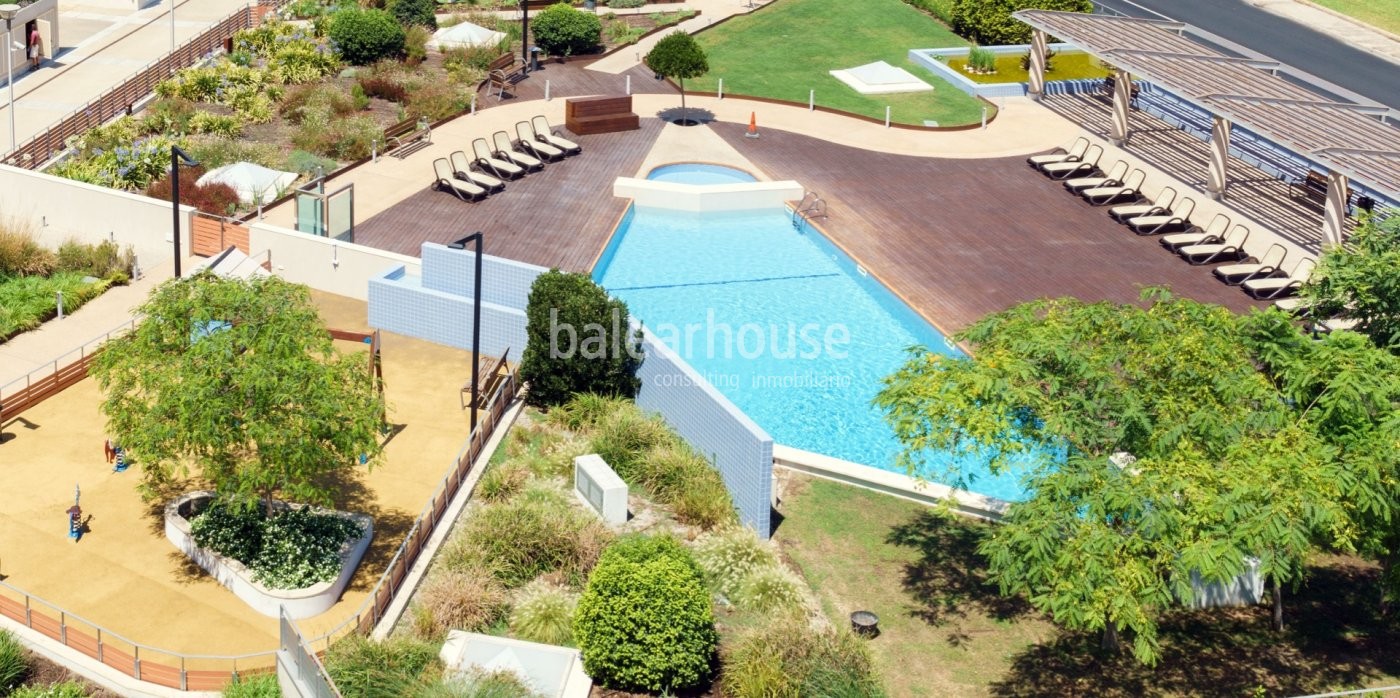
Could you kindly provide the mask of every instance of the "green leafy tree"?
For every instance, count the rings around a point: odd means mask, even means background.
[[[356,65],[368,65],[381,59],[400,56],[405,50],[405,29],[394,16],[383,10],[348,6],[338,10],[331,16],[327,32],[336,51],[344,61]]]
[[[700,77],[709,70],[707,57],[703,49],[693,37],[684,31],[676,31],[662,38],[644,58],[644,62],[653,72],[664,77],[676,78],[679,82],[681,91],[682,109],[685,109],[684,79]]]
[[[1304,424],[1268,374],[1260,371],[1240,319],[1225,310],[1149,290],[1147,308],[1063,299],[1032,302],[983,319],[958,337],[974,346],[975,358],[965,360],[921,352],[890,378],[877,400],[906,449],[900,459],[913,474],[927,473],[929,450],[950,451],[964,458],[986,458],[994,473],[1010,469],[1013,455],[1026,462],[1029,499],[1013,504],[1003,524],[980,548],[1003,592],[1019,594],[1069,628],[1102,632],[1105,649],[1117,650],[1124,627],[1132,632],[1134,654],[1145,663],[1157,661],[1157,616],[1168,606],[1192,597],[1192,573],[1209,583],[1231,580],[1254,558],[1276,588],[1301,580],[1305,556],[1320,541],[1346,547],[1347,512],[1336,501],[1362,492],[1374,480],[1350,477],[1326,442]],[[954,466],[952,478],[965,485],[968,478]]]
[[[644,357],[640,332],[631,332],[629,311],[623,301],[612,298],[587,275],[551,270],[534,280],[527,302],[527,344],[522,356],[520,375],[530,385],[526,402],[538,406],[562,405],[576,394],[591,393],[613,397],[634,397],[641,384],[635,374]]]
[[[305,286],[271,277],[247,280],[227,279],[204,273],[160,285],[138,311],[145,318],[131,333],[107,343],[90,370],[106,396],[101,406],[116,439],[133,454],[143,470],[146,493],[156,495],[181,476],[197,475],[211,482],[222,496],[245,506],[276,497],[329,505],[335,492],[324,476],[376,460],[384,405],[360,355],[338,354]]]
[[[1317,267],[1301,290],[1301,295],[1315,314],[1321,317],[1341,316],[1358,320],[1356,331],[1366,334],[1379,346],[1400,354],[1400,272],[1400,210],[1383,220],[1375,216],[1365,216],[1350,238],[1348,247],[1334,246],[1323,251]]]
[[[1094,11],[1090,0],[953,0],[949,23],[957,33],[982,45],[1024,44],[1029,42],[1032,30],[1029,26],[1011,16],[1014,12],[1025,9],[1040,9],[1086,13]]]
[[[566,56],[590,52],[599,46],[602,28],[600,17],[593,13],[583,11],[561,1],[550,6],[531,19],[530,26],[536,45],[549,55]]]
[[[435,12],[437,5],[436,0],[392,0],[387,9],[403,26],[421,26],[433,31],[437,29]]]

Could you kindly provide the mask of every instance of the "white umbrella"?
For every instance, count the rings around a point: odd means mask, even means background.
[[[237,162],[217,168],[206,173],[197,180],[198,185],[206,185],[214,183],[225,183],[236,191],[241,202],[246,203],[260,202],[268,203],[276,199],[298,176],[294,173],[271,169],[248,162]]]
[[[439,30],[434,33],[432,40],[427,43],[429,47],[441,49],[469,47],[495,46],[499,45],[506,35],[502,32],[491,30],[469,22],[465,22]]]

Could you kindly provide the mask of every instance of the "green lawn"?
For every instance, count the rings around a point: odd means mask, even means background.
[[[1097,636],[1063,632],[1019,600],[1002,598],[987,580],[985,565],[974,549],[991,526],[956,517],[944,518],[925,506],[825,480],[783,474],[788,478],[781,508],[784,517],[774,537],[812,585],[833,623],[846,624],[851,611],[865,609],[879,614],[882,634],[870,642],[892,696],[979,696],[1135,698],[1139,696],[1279,696],[1400,684],[1400,618],[1379,616],[1377,605],[1378,568],[1351,558],[1323,558],[1310,565],[1308,580],[1297,593],[1285,592],[1285,633],[1269,632],[1269,607],[1169,613],[1161,621],[1162,661],[1156,668],[1145,667],[1126,657],[1101,656],[1097,650]]]
[[[758,96],[807,103],[810,90],[815,89],[818,105],[881,119],[890,105],[894,122],[917,125],[931,119],[944,126],[969,124],[980,120],[984,103],[964,93],[907,59],[909,49],[967,46],[966,42],[932,17],[898,0],[783,0],[770,7],[695,34],[709,55],[710,71],[705,77],[686,81],[686,88],[714,92],[721,77],[727,94]],[[864,96],[829,75],[830,70],[847,69],[882,59],[915,74],[935,87],[933,92]]]
[[[1052,60],[1052,70],[1046,72],[1047,81],[1106,77],[1110,73],[1097,60],[1088,54],[1078,53],[1056,55]],[[974,82],[987,84],[1029,81],[1028,71],[1021,67],[1022,54],[998,56],[996,62],[997,72],[993,74],[978,74],[968,73],[963,70],[968,61],[964,58],[953,58],[948,61],[948,66]]]
[[[1345,14],[1360,21],[1396,34],[1400,34],[1400,0],[1312,0],[1318,4]]]
[[[60,272],[48,277],[20,277],[10,278],[0,277],[0,343],[18,333],[32,329],[54,315],[57,305],[56,291],[63,291],[65,312],[72,312],[100,292],[95,286],[107,284],[99,282],[84,281],[85,275],[77,272]]]

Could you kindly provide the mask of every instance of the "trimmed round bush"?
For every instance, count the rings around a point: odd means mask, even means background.
[[[383,58],[396,57],[404,51],[406,33],[394,16],[383,10],[347,7],[337,11],[332,15],[328,29],[329,37],[337,53],[347,62],[357,65],[368,65]]]
[[[437,4],[436,0],[392,0],[387,7],[390,13],[404,26],[420,26],[433,30],[438,29],[435,14]]]
[[[600,44],[601,30],[601,21],[597,15],[577,9],[566,3],[561,2],[550,6],[541,12],[530,22],[536,45],[551,56],[566,56],[590,52]]]
[[[554,645],[569,645],[573,637],[572,627],[578,599],[577,595],[562,587],[540,580],[536,580],[522,588],[510,613],[509,624],[511,634],[520,639]]]
[[[696,686],[708,677],[717,642],[710,599],[692,561],[688,566],[672,551],[671,544],[627,538],[606,551],[590,577],[575,616],[574,633],[587,673],[605,687],[634,691],[673,691]],[[654,556],[638,561],[649,549]]]

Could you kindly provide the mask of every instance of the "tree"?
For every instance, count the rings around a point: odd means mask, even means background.
[[[1328,317],[1339,315],[1357,320],[1356,330],[1370,337],[1376,345],[1400,354],[1400,264],[1400,211],[1383,220],[1373,215],[1365,215],[1349,240],[1349,247],[1333,246],[1324,250],[1315,269],[1300,294],[1317,317]]]
[[[702,76],[709,70],[707,57],[704,51],[691,35],[683,31],[676,31],[662,38],[644,58],[645,64],[659,76],[675,78],[679,81],[683,111],[685,108],[685,100],[684,79]]]
[[[421,26],[433,30],[437,30],[437,25],[435,12],[437,5],[436,0],[392,0],[387,9],[404,27],[415,26]]]
[[[566,56],[592,51],[600,43],[601,31],[601,21],[596,14],[579,10],[561,1],[548,7],[531,20],[533,37],[537,45],[549,55]]]
[[[324,476],[362,463],[373,464],[379,451],[378,437],[384,405],[367,372],[363,356],[338,354],[306,288],[274,277],[247,280],[227,279],[204,273],[162,284],[138,310],[144,319],[131,333],[109,342],[93,363],[92,373],[106,396],[101,406],[116,440],[133,454],[142,468],[147,495],[157,493],[179,476],[197,475],[210,481],[221,495],[243,507],[275,496],[328,505],[334,492]]]
[[[394,16],[383,10],[347,6],[335,11],[331,16],[327,33],[337,52],[343,60],[355,65],[368,65],[381,59],[402,55],[405,47],[405,30]]]
[[[954,0],[950,14],[950,24],[957,33],[982,45],[997,45],[1024,44],[1029,42],[1031,33],[1030,27],[1011,16],[1013,12],[1024,9],[1042,9],[1086,13],[1094,11],[1090,0]]]
[[[529,385],[527,402],[538,407],[563,404],[576,394],[591,393],[614,397],[634,397],[640,385],[635,374],[644,357],[640,332],[632,333],[627,305],[622,301],[612,298],[588,276],[551,270],[534,280],[527,302],[527,344],[522,356],[520,375]]]
[[[974,358],[965,360],[921,352],[891,377],[877,399],[905,448],[900,460],[913,475],[926,472],[928,450],[951,451],[963,457],[985,457],[994,473],[1009,469],[1012,455],[1028,461],[1028,500],[1013,504],[1003,523],[980,547],[1002,592],[1019,594],[1069,628],[1102,631],[1104,648],[1117,649],[1120,629],[1132,630],[1134,655],[1148,664],[1157,660],[1156,618],[1167,606],[1192,597],[1191,573],[1210,583],[1232,580],[1254,557],[1275,588],[1301,580],[1305,556],[1319,542],[1347,546],[1345,498],[1367,495],[1369,478],[1355,478],[1256,363],[1265,341],[1247,341],[1246,323],[1226,310],[1148,290],[1149,308],[1063,299],[1032,302],[983,319],[958,337],[974,346]],[[955,470],[954,481],[967,485],[967,475]]]

